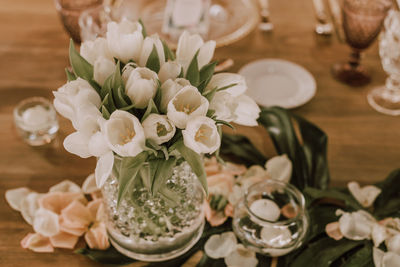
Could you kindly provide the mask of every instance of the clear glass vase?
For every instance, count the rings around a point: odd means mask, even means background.
[[[128,191],[117,206],[118,186],[118,172],[114,169],[112,174],[108,179],[102,189],[105,208],[107,230],[112,245],[121,253],[132,258],[144,261],[163,261],[177,257],[189,250],[198,241],[202,234],[204,226],[204,217],[203,208],[204,192],[196,176],[192,171],[188,163],[184,161],[174,167],[172,176],[165,179],[165,183],[157,193],[153,195],[146,184],[150,169],[149,164],[144,164]],[[116,157],[115,166],[122,160]]]

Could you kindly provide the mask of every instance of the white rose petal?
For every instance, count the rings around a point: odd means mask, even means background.
[[[61,182],[51,187],[50,186],[49,192],[72,192],[77,193],[82,191],[80,187],[75,183],[69,180],[65,180]]]
[[[234,122],[241,125],[248,126],[256,126],[258,125],[257,120],[261,111],[259,107],[252,98],[244,94],[237,96],[235,100],[237,104],[237,106],[235,112],[235,118]]]
[[[375,247],[373,247],[373,259],[375,267],[382,267],[382,261],[383,257],[385,254],[385,252]]]
[[[115,69],[115,65],[114,61],[103,57],[101,57],[95,60],[93,71],[94,71],[93,78],[99,85],[103,86],[103,85],[105,81],[110,75],[114,73]]]
[[[43,208],[39,208],[35,213],[33,221],[33,229],[38,233],[46,237],[49,237],[58,234],[60,230],[59,223],[59,219],[57,214],[49,210]]]
[[[86,178],[82,185],[82,189],[83,193],[88,194],[90,194],[97,191],[98,189],[96,183],[95,174],[93,173]]]
[[[162,84],[161,87],[161,96],[160,111],[166,113],[167,111],[168,105],[170,101],[183,87],[191,85],[189,81],[183,78],[178,78],[174,80],[169,79]]]
[[[114,163],[114,155],[112,151],[109,151],[109,152],[103,155],[98,159],[95,171],[95,177],[97,188],[101,189],[107,179],[111,174]]]
[[[132,70],[126,83],[126,87],[125,91],[127,95],[135,106],[142,109],[146,107],[151,99],[155,96],[158,86],[158,78],[156,73],[146,68],[141,68],[139,67]]]
[[[386,239],[387,235],[386,231],[386,227],[383,226],[377,223],[373,225],[372,232],[372,239],[374,243],[374,246],[377,247]]]
[[[5,196],[7,203],[15,210],[20,211],[21,209],[21,205],[22,201],[28,194],[32,192],[31,190],[25,187],[21,187],[19,188],[11,189],[6,191]]]
[[[203,96],[202,96],[196,88],[192,86],[186,86],[177,93],[175,95],[170,101],[167,108],[167,115],[169,120],[173,122],[175,126],[181,129],[184,129],[189,120],[199,116],[205,116],[208,110],[209,104],[208,100]]]
[[[388,249],[388,251],[390,251],[400,255],[400,234],[397,234],[393,236],[386,240],[386,246]]]
[[[358,202],[364,207],[370,207],[381,192],[381,189],[373,185],[365,186],[361,188],[358,182],[351,182],[349,183],[348,184],[348,188],[351,193]]]
[[[216,151],[220,146],[221,142],[221,138],[219,134],[216,126],[214,120],[207,117],[199,116],[192,119],[187,123],[186,129],[182,131],[183,138],[185,146],[200,154],[203,153],[212,153]]]
[[[396,253],[390,252],[390,251],[385,253],[382,259],[382,267],[398,267],[400,262],[400,255]]]
[[[139,63],[140,66],[145,67],[147,63],[149,57],[154,47],[156,48],[157,54],[159,58],[159,63],[161,68],[165,62],[165,57],[163,45],[158,35],[154,34],[155,35],[148,36],[145,38],[143,44],[140,56]]]
[[[143,128],[138,119],[133,115],[126,111],[118,110],[113,112],[108,120],[104,124],[104,136],[108,145],[114,152],[123,157],[133,157],[143,151],[145,147],[145,137]]]
[[[224,260],[226,265],[229,267],[238,266],[249,267],[253,267],[257,266],[258,262],[255,252],[252,251],[246,248],[241,244],[238,244],[235,250],[234,250],[227,256],[226,256]]]
[[[288,183],[290,180],[292,173],[292,163],[286,154],[284,154],[280,156],[276,156],[268,160],[265,165],[267,174],[273,179]]]
[[[143,122],[142,124],[146,138],[151,140],[155,142],[155,143],[159,145],[168,141],[175,135],[176,129],[174,125],[168,120],[166,115],[161,115],[152,113]]]
[[[181,65],[174,61],[169,61],[162,65],[158,74],[159,79],[161,83],[163,83],[170,79],[173,80],[174,80],[178,77],[182,70],[182,69]]]
[[[372,228],[375,222],[372,216],[363,210],[358,210],[360,211],[349,213],[344,213],[339,220],[340,230],[344,237],[353,240],[358,240],[369,239],[371,238]]]
[[[124,19],[120,23],[112,22],[108,23],[107,28],[107,32],[106,36],[109,49],[112,55],[117,58],[126,63],[130,60],[134,60],[136,63],[139,59],[143,42],[142,27],[139,22],[132,22],[128,20]]]
[[[225,92],[230,94],[232,97],[236,97],[243,94],[247,90],[247,86],[244,78],[242,75],[231,73],[219,73],[214,75],[213,75],[210,81],[205,90],[205,91],[209,91],[214,89],[215,88],[221,88],[235,84],[235,85],[228,88],[220,92]]]
[[[21,205],[20,206],[21,210],[21,214],[22,216],[28,224],[32,224],[33,222],[34,215],[37,209],[39,208],[38,199],[44,195],[35,192],[31,192],[21,201]]]
[[[213,235],[209,238],[205,244],[204,249],[205,252],[209,257],[214,259],[223,258],[227,256],[235,249],[236,249],[237,244],[237,240],[235,234],[232,232],[226,232],[219,235]]]

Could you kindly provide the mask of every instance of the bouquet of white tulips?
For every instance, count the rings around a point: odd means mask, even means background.
[[[66,70],[68,82],[54,92],[54,106],[60,114],[70,120],[76,131],[65,138],[64,145],[66,150],[83,158],[94,156],[98,158],[95,174],[97,186],[101,187],[113,171],[115,156],[121,156],[119,186],[128,185],[130,180],[134,179],[142,165],[147,162],[152,170],[151,185],[161,182],[182,159],[187,161],[207,192],[207,184],[201,155],[217,152],[221,143],[221,126],[232,122],[255,127],[260,110],[253,100],[244,94],[247,88],[243,77],[237,74],[226,73],[214,74],[215,62],[210,62],[214,53],[215,41],[204,42],[199,35],[181,34],[175,55],[157,35],[148,36],[142,23],[125,20],[119,23],[113,22],[108,24],[106,36],[82,43],[79,55],[71,41],[70,48],[70,61],[73,72]]]

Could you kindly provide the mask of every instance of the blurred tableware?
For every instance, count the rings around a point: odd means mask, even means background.
[[[162,28],[162,32],[167,35],[172,39],[177,40],[184,30],[188,31],[193,34],[200,34],[203,38],[207,35],[209,28],[209,18],[210,0],[167,0],[164,16],[164,22]]]
[[[53,106],[48,99],[41,97],[32,97],[24,100],[17,105],[14,110],[14,120],[17,131],[24,141],[33,146],[38,146],[50,143],[54,139],[59,128],[56,113]]]
[[[339,2],[341,0],[328,0],[330,13],[332,18],[332,20],[334,27],[336,35],[339,41],[343,43],[345,42],[345,39],[342,24],[342,19],[341,10]]]
[[[317,23],[315,28],[315,32],[320,35],[331,35],[333,30],[333,28],[332,24],[329,20],[329,18],[325,5],[324,0],[313,0],[316,18],[317,19]]]
[[[87,9],[88,10],[83,11],[79,18],[80,36],[82,42],[94,40],[96,37],[105,35],[107,28],[107,22],[113,21],[111,11],[111,7],[107,5],[100,5],[95,7]]]
[[[273,26],[272,22],[270,21],[270,17],[269,0],[259,0],[260,7],[260,11],[261,21],[259,24],[259,28],[260,30],[268,32],[268,31],[272,31],[274,27]]]
[[[302,105],[309,101],[316,93],[316,82],[312,75],[305,69],[299,65],[285,60],[277,59],[263,59],[261,60],[254,61],[242,67],[239,73],[245,77],[248,87],[247,94],[255,100],[260,105],[268,107],[271,106],[280,106],[286,108],[294,108]]]
[[[232,223],[234,232],[246,247],[260,253],[273,257],[285,255],[297,248],[301,246],[306,235],[309,223],[305,208],[305,199],[298,189],[291,185],[283,182],[270,179],[255,184],[250,187],[236,206]]]
[[[231,58],[228,58],[224,59],[217,59],[218,64],[216,66],[214,70],[216,72],[222,72],[227,70],[231,68],[234,64],[234,60]]]
[[[80,30],[78,22],[80,16],[82,12],[90,8],[93,8],[102,5],[103,0],[54,0],[56,9],[59,13],[60,17],[65,29],[72,38],[76,43],[81,43],[80,34]]]
[[[361,56],[361,52],[370,46],[380,32],[383,21],[390,7],[390,3],[386,0],[344,0],[342,11],[343,19],[343,26],[346,38],[346,41],[350,46],[352,50],[349,61],[345,63],[338,63],[332,66],[332,71],[334,78],[344,83],[354,86],[361,86],[369,83],[371,78],[370,75],[364,67],[360,65]]]
[[[385,85],[373,89],[368,95],[368,102],[373,108],[382,113],[390,115],[400,115],[400,12],[398,11],[391,10],[384,23],[385,29],[380,37],[379,48],[379,52],[383,68],[388,75]]]

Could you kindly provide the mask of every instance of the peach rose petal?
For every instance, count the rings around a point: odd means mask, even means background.
[[[224,214],[229,217],[233,217],[233,215],[234,209],[232,204],[230,203],[229,203],[225,206],[224,210]]]
[[[50,186],[49,192],[67,192],[78,193],[82,192],[81,188],[75,183],[69,180],[65,180],[61,182],[51,187]]]
[[[212,227],[218,226],[222,224],[226,221],[228,217],[226,216],[225,216],[224,212],[219,212],[212,210],[208,202],[206,201],[202,204],[204,205],[203,207],[205,214],[206,219]]]
[[[213,175],[218,173],[220,172],[220,168],[219,165],[216,164],[214,165],[205,166],[205,171],[207,176]]]
[[[73,249],[78,241],[79,237],[65,232],[60,232],[59,234],[52,236],[49,238],[51,243],[53,247],[58,248],[60,248]]]
[[[96,199],[91,201],[90,201],[87,206],[87,207],[89,210],[92,216],[92,218],[96,218],[97,216],[98,211],[100,207],[102,204],[102,199]]]
[[[247,168],[243,165],[236,164],[229,162],[228,161],[224,167],[223,166],[223,171],[229,174],[234,175],[240,175],[244,174],[247,170]]]
[[[86,242],[91,249],[105,250],[109,248],[110,244],[108,240],[108,237],[105,225],[104,223],[95,223],[89,230],[85,235],[84,237]]]
[[[339,240],[343,238],[343,235],[340,230],[339,223],[340,222],[333,222],[326,225],[325,230],[327,234],[329,237],[334,239],[338,241]]]
[[[39,206],[42,208],[47,209],[56,213],[56,214],[60,214],[63,209],[66,208],[69,204],[75,200],[77,200],[84,204],[86,204],[87,201],[82,193],[64,192],[51,192],[46,194],[39,199]]]
[[[294,218],[297,216],[297,211],[293,206],[291,203],[289,203],[285,205],[281,208],[281,211],[282,215],[289,219]]]
[[[102,194],[100,190],[99,190],[97,191],[96,191],[90,194],[91,198],[93,199],[97,199],[102,198]]]
[[[68,233],[79,236],[83,234],[87,230],[88,226],[92,223],[94,219],[91,214],[90,210],[80,202],[75,200],[66,207],[66,208],[61,211],[60,222],[61,230]]]
[[[59,217],[60,231],[68,233],[72,235],[78,236],[78,237],[83,235],[88,229],[87,227],[79,226],[71,226],[70,224],[66,223],[63,217],[63,215],[62,215]]]
[[[35,252],[43,253],[47,253],[54,252],[54,249],[50,242],[49,238],[43,236],[37,233],[31,234],[33,233],[29,233],[21,242],[21,246],[24,248],[27,248]]]

